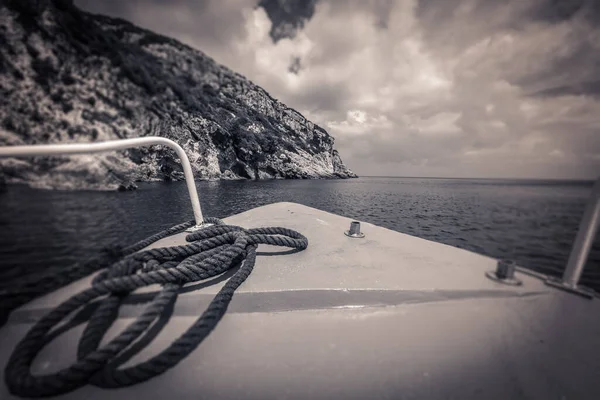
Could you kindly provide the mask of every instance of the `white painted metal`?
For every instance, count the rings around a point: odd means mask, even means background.
[[[67,144],[30,145],[22,146],[8,146],[0,147],[0,157],[22,157],[94,153],[118,150],[136,147],[155,145],[164,145],[173,149],[180,158],[194,214],[194,217],[197,225],[201,225],[203,221],[203,216],[191,166],[188,158],[182,147],[175,142],[166,138],[155,136],[144,137],[91,143]]]
[[[598,178],[592,190],[592,193],[588,202],[573,246],[570,255],[567,266],[562,279],[564,284],[573,288],[576,288],[582,274],[591,248],[600,223],[600,178]]]

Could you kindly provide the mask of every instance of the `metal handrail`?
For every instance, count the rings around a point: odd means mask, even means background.
[[[563,282],[574,287],[578,284],[600,223],[600,177],[595,183],[589,200],[586,207],[568,262],[567,267],[563,275]]]
[[[173,149],[180,158],[195,219],[197,225],[203,224],[203,216],[191,166],[188,158],[182,147],[175,142],[166,138],[155,136],[147,136],[145,137],[106,141],[94,143],[68,144],[29,145],[21,146],[8,146],[0,147],[0,158],[5,157],[22,157],[95,153],[145,146],[156,145],[164,145]]]
[[[567,266],[560,281],[550,279],[545,282],[551,285],[587,296],[591,295],[587,289],[579,287],[578,285],[590,252],[592,245],[600,224],[600,178],[598,178],[593,186],[591,194],[586,206],[568,261]]]

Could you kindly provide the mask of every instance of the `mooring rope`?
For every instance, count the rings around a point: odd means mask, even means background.
[[[5,322],[11,311],[23,305],[36,298],[51,292],[98,271],[108,267],[125,256],[132,254],[161,239],[182,231],[195,225],[195,221],[191,220],[169,228],[124,248],[120,246],[105,247],[99,254],[84,261],[75,263],[69,267],[61,269],[60,273],[52,271],[41,277],[37,276],[32,279],[21,281],[18,285],[9,287],[0,291],[0,327]]]
[[[289,247],[301,250],[308,246],[308,239],[296,231],[280,227],[247,229],[225,224],[217,218],[207,218],[205,222],[215,224],[186,235],[189,244],[138,251],[162,238],[184,230],[193,225],[193,221],[178,225],[122,250],[119,255],[105,255],[103,261],[111,260],[112,264],[103,270],[94,278],[90,287],[73,296],[55,308],[37,322],[15,348],[5,369],[5,383],[12,394],[24,397],[39,397],[59,395],[89,384],[105,388],[116,388],[136,384],[157,376],[175,365],[193,351],[211,332],[225,313],[235,291],[246,279],[254,268],[258,243]],[[187,283],[202,281],[223,273],[242,264],[213,299],[208,307],[188,330],[157,355],[135,366],[119,369],[117,368],[131,357],[131,344],[140,339],[175,301],[182,286]],[[30,370],[33,361],[42,348],[52,340],[58,324],[74,312],[98,298],[102,298],[89,320],[78,344],[77,361],[71,366],[53,374],[33,376]],[[161,283],[161,288],[139,317],[106,345],[100,347],[101,340],[118,315],[118,310],[126,296],[138,288]],[[36,288],[34,281],[26,284],[31,290],[28,296],[35,296]],[[68,270],[66,281],[78,275],[74,270]],[[41,282],[40,286],[48,288],[57,282]],[[101,261],[92,264],[97,268]]]

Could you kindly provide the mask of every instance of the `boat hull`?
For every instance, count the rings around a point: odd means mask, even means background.
[[[225,316],[204,342],[177,366],[142,384],[118,389],[102,389],[88,385],[60,397],[65,399],[144,398],[372,398],[485,399],[528,398],[537,399],[600,398],[600,359],[593,350],[600,348],[600,308],[597,302],[549,287],[538,278],[517,272],[523,286],[508,286],[488,279],[484,274],[495,269],[496,261],[487,257],[362,222],[363,239],[346,237],[350,219],[293,203],[275,203],[226,218],[225,222],[245,227],[282,226],[299,231],[309,238],[309,248],[299,253],[261,244],[255,270],[235,295]],[[195,321],[228,277],[222,276],[209,283],[185,287],[166,323],[155,339],[124,366],[137,364],[163,350]],[[35,321],[66,298],[89,285],[90,276],[14,311],[0,333],[0,359],[4,366],[13,349]],[[83,323],[56,338],[38,356],[31,371],[36,374],[49,373],[70,365],[76,358],[76,344],[84,327]],[[157,286],[138,291],[123,307],[105,342],[125,328],[144,308],[139,302],[151,297]],[[157,242],[152,248],[183,243],[183,233]],[[1,381],[0,399],[13,398]]]

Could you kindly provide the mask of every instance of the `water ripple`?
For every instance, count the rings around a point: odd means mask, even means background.
[[[566,263],[591,186],[591,182],[583,182],[386,178],[362,178],[353,180],[283,181],[248,182],[244,181],[197,182],[205,215],[223,217],[262,205],[280,201],[291,201],[376,224],[391,229],[492,256],[513,258],[521,265],[546,273],[560,274]],[[0,279],[6,285],[22,276],[42,270],[57,270],[108,245],[133,242],[172,225],[192,218],[185,183],[170,183],[142,184],[138,191],[121,193],[111,192],[58,192],[34,190],[23,186],[12,186],[6,193],[0,193]],[[582,282],[600,289],[600,242],[597,237]]]

